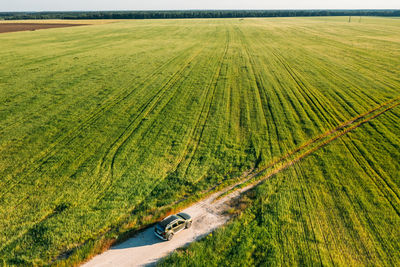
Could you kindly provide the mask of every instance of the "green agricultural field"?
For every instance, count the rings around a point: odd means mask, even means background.
[[[162,262],[159,266],[194,266],[200,262],[206,262],[208,266],[289,266],[300,265],[311,266],[315,265],[332,266],[398,266],[400,262],[400,234],[399,230],[400,220],[399,182],[400,168],[400,126],[400,112],[398,108],[394,113],[383,115],[337,140],[275,176],[242,198],[238,204],[248,206],[241,214],[225,227],[199,242],[193,244],[187,249],[180,250]]]
[[[176,206],[187,203],[216,186],[236,181],[241,174],[253,169],[261,169],[320,135],[386,103],[398,103],[400,94],[400,20],[386,18],[352,18],[338,18],[299,18],[125,21],[108,24],[0,34],[0,264],[21,265],[70,264],[80,262],[120,238],[151,223]],[[166,262],[179,264],[204,259],[216,265],[230,259],[244,260],[246,264],[267,262],[288,264],[347,264],[387,265],[399,263],[400,185],[400,106],[395,107],[346,134],[270,179],[248,197],[249,206],[240,217],[214,235],[169,258]],[[214,250],[220,251],[219,255],[210,255]]]

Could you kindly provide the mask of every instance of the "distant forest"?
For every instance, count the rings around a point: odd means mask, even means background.
[[[59,12],[0,12],[0,20],[42,19],[167,19],[190,18],[231,18],[254,17],[292,17],[315,16],[386,16],[391,17],[396,16],[400,16],[400,10],[188,10],[186,11],[95,11]]]

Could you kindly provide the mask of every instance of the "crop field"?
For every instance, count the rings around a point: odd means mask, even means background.
[[[398,230],[400,223],[399,179],[400,155],[399,145],[400,127],[393,127],[394,121],[398,125],[400,113],[398,109],[391,114],[384,115],[344,136],[294,165],[275,175],[246,195],[236,205],[244,211],[228,225],[199,242],[193,244],[187,249],[180,250],[161,262],[160,266],[192,266],[199,262],[207,262],[207,266],[290,266],[294,265],[355,266],[397,266],[400,261],[400,235]]]
[[[354,18],[350,24],[345,17],[327,18],[309,18],[162,20],[124,21],[106,24],[0,34],[0,265],[34,265],[78,263],[107,247],[115,240],[154,222],[168,212],[205,194],[217,186],[233,183],[252,170],[262,170],[284,158],[294,163],[271,177],[245,197],[243,212],[223,229],[166,259],[165,264],[190,265],[199,261],[220,265],[233,260],[239,265],[270,263],[342,265],[397,265],[400,261],[400,212],[400,20],[388,18]],[[309,147],[310,153],[297,156],[296,152]],[[333,140],[329,135],[339,130],[343,133]]]

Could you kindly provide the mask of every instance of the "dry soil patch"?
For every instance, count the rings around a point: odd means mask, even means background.
[[[68,27],[79,26],[88,25],[86,24],[64,24],[52,23],[48,24],[42,23],[0,23],[0,33],[4,33],[22,31],[32,31],[44,29],[59,28]]]

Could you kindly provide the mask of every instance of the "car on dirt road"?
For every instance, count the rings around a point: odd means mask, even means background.
[[[169,216],[162,221],[156,224],[154,231],[156,236],[162,239],[163,240],[171,240],[174,235],[183,230],[186,229],[190,228],[192,224],[192,220],[191,216],[185,213],[177,213],[179,214]]]

